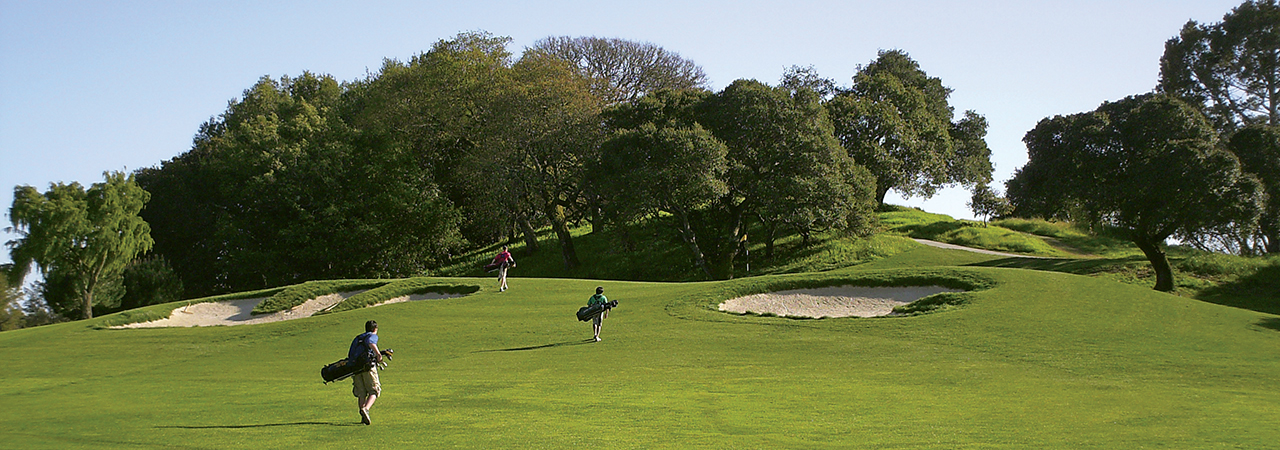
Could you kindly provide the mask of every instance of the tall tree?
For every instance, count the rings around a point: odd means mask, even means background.
[[[1254,211],[1261,195],[1257,180],[1244,174],[1234,156],[1219,147],[1215,132],[1206,118],[1190,105],[1166,95],[1148,94],[1105,103],[1093,112],[1044,119],[1024,137],[1030,159],[1007,184],[1008,197],[1019,215],[1032,216],[1082,218],[1118,227],[1145,253],[1157,276],[1155,290],[1170,291],[1174,288],[1173,274],[1164,251],[1165,241],[1175,233],[1185,233],[1243,219]]]
[[[356,116],[364,91],[346,91],[331,78],[305,73],[298,78],[262,79],[224,113],[203,126],[191,150],[156,169],[139,172],[142,183],[155,188],[157,209],[146,214],[154,221],[165,258],[173,262],[187,288],[197,295],[297,283],[313,279],[417,275],[442,260],[462,243],[456,226],[461,217],[439,190],[419,157],[376,129],[368,131],[350,125],[342,113]],[[210,268],[212,274],[197,276]]]
[[[81,304],[83,318],[93,318],[93,305],[103,299],[96,297],[104,287],[118,283],[126,265],[139,255],[151,249],[153,242],[148,224],[138,215],[151,196],[135,182],[134,177],[118,173],[104,173],[105,182],[93,184],[87,191],[77,183],[55,183],[43,194],[29,186],[17,186],[10,213],[13,229],[20,237],[9,243],[14,264],[10,273],[10,281],[19,286],[34,263],[46,278],[67,280]]]
[[[940,79],[929,76],[902,50],[881,51],[877,59],[859,70],[850,89],[841,92],[827,103],[837,138],[852,157],[876,176],[876,201],[882,205],[888,190],[896,190],[910,196],[930,197],[941,187],[959,184],[972,186],[990,182],[993,168],[990,162],[990,152],[985,143],[986,120],[971,110],[958,122],[952,123],[953,112],[948,100],[951,90],[943,86]]]
[[[488,130],[484,132],[484,145],[471,154],[499,176],[488,181],[511,195],[527,198],[547,220],[558,238],[565,267],[571,268],[580,265],[569,228],[569,222],[582,214],[583,184],[587,162],[595,160],[599,143],[604,138],[600,122],[601,101],[589,89],[588,80],[577,75],[564,61],[531,49],[513,66],[510,82],[502,88],[484,119]],[[512,215],[528,214],[522,210],[508,211]]]
[[[559,36],[545,38],[534,43],[531,50],[563,60],[571,64],[579,74],[592,80],[592,91],[608,104],[629,101],[651,92],[663,89],[705,89],[708,83],[707,76],[697,64],[657,45],[612,38]]]
[[[704,240],[704,249],[712,258],[712,273],[718,278],[732,278],[735,259],[741,254],[747,235],[749,222],[755,217],[762,218],[767,229],[787,225],[807,226],[802,218],[826,210],[825,216],[834,220],[829,226],[847,225],[849,217],[860,218],[868,213],[869,200],[859,194],[871,194],[865,170],[853,162],[832,135],[830,121],[817,96],[809,91],[794,92],[784,87],[772,87],[754,80],[738,80],[700,104],[697,109],[699,122],[727,146],[729,167],[726,173],[727,194],[721,198],[717,208],[705,211],[703,223],[710,239]]]
[[[1230,142],[1229,149],[1245,163],[1245,170],[1259,177],[1269,187],[1269,166],[1275,166],[1263,156],[1270,152],[1263,128],[1250,128],[1256,126],[1280,127],[1280,9],[1275,0],[1249,1],[1243,3],[1226,14],[1220,23],[1205,24],[1189,21],[1178,36],[1167,40],[1161,62],[1161,78],[1157,90],[1176,96],[1202,109],[1212,121],[1222,137]],[[1231,223],[1188,236],[1184,240],[1193,245],[1244,253],[1280,252],[1280,232],[1277,228],[1274,210],[1280,201],[1272,194],[1267,200],[1258,222]],[[1237,138],[1237,131],[1246,134]]]
[[[413,183],[424,186],[436,185],[462,214],[462,221],[459,225],[463,237],[472,242],[492,242],[500,237],[510,218],[502,201],[510,197],[493,195],[490,190],[474,188],[494,175],[469,170],[467,158],[475,150],[487,131],[485,123],[500,91],[510,83],[512,56],[506,47],[511,39],[484,32],[464,32],[452,38],[438,41],[427,51],[411,58],[406,62],[387,60],[378,76],[351,85],[353,93],[349,116],[353,126],[360,130],[367,147],[378,147],[377,154],[393,158],[419,174],[410,178]]]
[[[694,214],[707,208],[729,192],[723,177],[727,169],[727,147],[699,125],[660,128],[650,121],[636,128],[619,130],[603,144],[599,164],[592,172],[593,180],[609,203],[607,207],[620,222],[666,213],[673,217],[682,240],[689,249],[697,266],[709,278],[714,277],[694,227]]]
[[[985,227],[989,219],[1007,215],[1012,211],[1012,207],[1006,199],[986,185],[977,185],[973,191],[968,206],[975,215],[983,218],[983,226]]]
[[[1260,213],[1255,241],[1263,248],[1253,250],[1254,254],[1264,252],[1273,254],[1280,253],[1280,127],[1259,125],[1251,125],[1240,130],[1232,135],[1227,146],[1239,159],[1243,170],[1258,178],[1267,194]]]
[[[1220,132],[1227,133],[1249,124],[1262,123],[1273,126],[1280,125],[1280,9],[1275,0],[1249,0],[1227,13],[1221,22],[1207,25],[1189,21],[1178,36],[1167,40],[1161,62],[1161,74],[1158,90],[1176,96],[1194,105],[1201,106]]]

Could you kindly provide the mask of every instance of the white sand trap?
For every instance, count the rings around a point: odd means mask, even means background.
[[[962,292],[958,290],[937,286],[880,287],[840,286],[834,287],[792,290],[751,295],[727,300],[719,305],[719,310],[741,314],[746,312],[761,314],[769,313],[780,316],[819,318],[828,317],[873,317],[890,315],[894,307],[910,303],[926,296],[944,292]]]
[[[269,314],[254,316],[250,312],[266,298],[199,303],[176,309],[171,314],[169,318],[147,322],[122,325],[111,328],[191,327],[195,326],[242,325],[265,323],[309,317],[320,311],[327,310],[345,299],[365,291],[354,291],[321,296],[306,302],[291,309]],[[463,296],[459,294],[426,293],[398,297],[372,306],[421,300],[454,298]]]

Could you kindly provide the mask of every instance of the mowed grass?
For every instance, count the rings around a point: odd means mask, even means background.
[[[0,434],[5,448],[744,448],[1269,448],[1280,439],[1280,317],[1212,304],[1099,278],[1012,268],[962,267],[987,257],[951,250],[919,248],[832,272],[762,276],[725,282],[664,283],[512,278],[509,292],[496,293],[493,278],[441,278],[439,284],[479,286],[482,290],[463,298],[410,302],[262,325],[181,329],[101,330],[111,317],[0,333],[0,353],[13,367],[0,386]],[[884,284],[898,281],[964,284],[973,288],[961,307],[915,317],[804,320],[715,312],[717,302],[739,295],[807,285]],[[398,354],[381,376],[385,391],[372,410],[373,426],[360,426],[349,382],[322,385],[318,368],[339,358],[369,318],[381,323],[380,345]],[[588,342],[591,327],[571,315],[600,284],[620,305],[605,322],[602,343]]]

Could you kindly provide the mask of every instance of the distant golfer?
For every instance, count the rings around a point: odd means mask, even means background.
[[[514,267],[515,263],[514,259],[509,251],[507,246],[503,246],[501,252],[496,255],[492,263],[493,264],[498,266],[500,292],[507,290],[507,271],[509,267]]]
[[[599,314],[595,316],[592,320],[595,341],[601,341],[600,335],[603,319],[608,317],[609,309],[606,309]],[[608,298],[603,294],[604,290],[602,286],[596,288],[595,294],[587,301],[587,306],[591,306],[600,305],[608,303]]]
[[[354,361],[373,359],[374,364],[366,371],[358,373],[352,376],[353,384],[353,394],[358,400],[359,413],[363,424],[368,425],[372,423],[368,412],[380,394],[380,382],[377,372],[377,364],[382,363],[382,355],[377,347],[378,335],[378,324],[372,320],[368,320],[365,325],[366,332],[355,337],[349,350],[348,359]]]

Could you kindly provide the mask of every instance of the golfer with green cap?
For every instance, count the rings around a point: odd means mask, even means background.
[[[609,310],[606,309],[599,314],[595,316],[592,320],[595,341],[601,341],[600,334],[603,319],[608,317]],[[608,303],[607,297],[603,294],[604,290],[602,286],[596,288],[595,294],[587,301],[587,306],[593,306]]]

